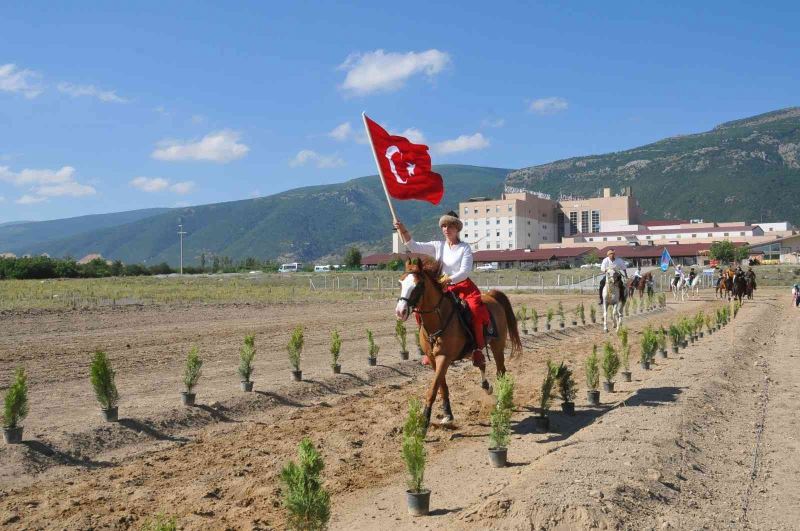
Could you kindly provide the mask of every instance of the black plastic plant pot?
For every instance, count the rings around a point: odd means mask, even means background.
[[[189,392],[181,392],[181,399],[184,406],[190,407],[195,405],[195,400],[196,394]]]
[[[6,444],[18,444],[22,442],[23,428],[24,427],[20,426],[15,427],[3,427],[4,435],[4,439]]]
[[[563,413],[564,413],[571,416],[576,414],[575,413],[575,407],[574,402],[562,402],[561,406],[562,408]]]
[[[596,406],[600,405],[600,394],[599,390],[587,390],[587,399],[588,403],[592,406]]]
[[[550,324],[546,324],[546,329],[548,332],[551,328],[551,325]]]
[[[644,362],[640,362],[640,367],[644,370],[650,370],[650,362],[648,361],[642,361]]]
[[[632,373],[629,371],[623,371],[619,374],[621,374],[624,382],[631,382],[632,380]]]
[[[684,348],[688,348],[688,340],[684,340],[682,343],[682,347]]]
[[[291,372],[293,381],[298,382],[302,380],[302,370],[292,370]]]
[[[560,322],[559,325],[559,326],[562,330],[565,326],[564,322]]]
[[[525,335],[529,334],[529,332],[527,328],[523,328],[522,331],[523,335]]]
[[[550,421],[549,417],[545,416],[535,416],[533,418],[534,426],[537,431],[545,433],[549,431],[550,425]]]
[[[679,350],[679,349],[678,345],[672,345],[671,348],[673,354],[678,354]]]
[[[533,329],[533,333],[537,333],[538,331],[538,327],[534,327]]]
[[[409,352],[407,351],[402,351],[401,350],[400,355],[401,360],[408,360],[409,358]]]
[[[501,468],[507,466],[507,448],[488,448],[490,462],[493,468]]]
[[[429,514],[430,500],[430,490],[424,489],[419,492],[415,492],[408,490],[406,491],[407,497],[407,503],[408,511],[411,516],[426,516]]]
[[[110,408],[101,408],[101,414],[104,420],[108,422],[116,422],[118,419],[118,407],[114,407]]]
[[[241,381],[240,383],[241,387],[241,390],[245,392],[252,392],[253,386],[253,382],[251,381]]]
[[[614,391],[614,382],[610,382],[607,381],[603,382],[603,388],[604,392],[611,393],[615,392]]]
[[[664,349],[659,349],[658,353],[660,358],[665,359],[667,358],[667,351]]]
[[[333,374],[340,374],[341,372],[341,365],[339,364],[336,364],[332,365],[332,370]]]
[[[704,332],[700,331],[702,332],[699,332],[699,338],[704,338]]]
[[[575,320],[572,321],[572,326],[577,326],[577,321]]]
[[[377,358],[373,357],[368,357],[368,365],[371,366],[376,366],[377,364]]]

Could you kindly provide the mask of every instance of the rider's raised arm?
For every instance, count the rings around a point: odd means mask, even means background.
[[[473,256],[471,248],[468,244],[461,246],[463,250],[463,253],[460,266],[457,272],[450,276],[451,283],[455,284],[468,278],[473,266]]]
[[[430,241],[432,242],[417,242],[412,239],[405,243],[408,250],[415,253],[423,254],[434,257],[437,257],[437,243],[441,242]]]

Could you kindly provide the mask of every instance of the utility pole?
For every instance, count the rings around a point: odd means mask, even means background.
[[[180,240],[180,275],[183,275],[183,236],[188,233],[184,231],[183,232],[182,224],[179,224],[179,229],[178,233]]]

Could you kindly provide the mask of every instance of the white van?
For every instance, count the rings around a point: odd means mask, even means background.
[[[475,271],[494,271],[498,269],[498,263],[496,262],[490,262],[492,263],[487,263],[480,265],[475,268]]]
[[[299,263],[289,263],[287,264],[282,264],[278,271],[279,272],[281,273],[296,272],[300,271],[301,264]]]
[[[329,265],[315,265],[314,270],[314,272],[330,272],[331,270],[331,266]]]

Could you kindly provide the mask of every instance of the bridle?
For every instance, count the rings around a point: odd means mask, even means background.
[[[424,284],[425,280],[424,273],[410,272],[406,274],[414,275],[418,281],[412,290],[408,297],[398,297],[397,301],[404,301],[408,305],[410,312],[415,313],[419,315],[435,313],[441,323],[443,319],[441,313],[441,305],[445,298],[445,292],[442,291],[439,299],[435,306],[431,309],[425,310],[417,307],[424,292]],[[448,317],[437,331],[427,334],[429,341],[432,347],[438,337],[446,330],[457,310],[453,308]],[[424,325],[420,324],[424,330]]]

